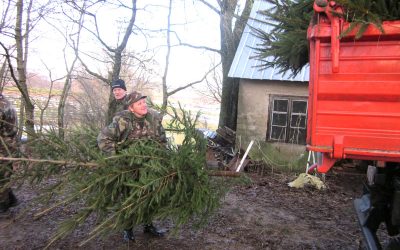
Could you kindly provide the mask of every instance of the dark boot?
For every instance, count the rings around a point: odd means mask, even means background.
[[[165,230],[162,230],[157,228],[151,223],[149,224],[144,225],[144,233],[147,233],[154,236],[163,236],[165,234]]]
[[[131,241],[135,241],[135,237],[133,233],[133,230],[131,229],[127,229],[123,231],[123,237],[124,241],[128,241],[127,242]]]
[[[18,203],[19,205],[18,200],[14,194],[12,190],[10,190],[9,193],[9,207],[13,207],[18,205]]]
[[[5,202],[0,202],[0,214],[2,214],[8,212],[9,206],[4,203]]]
[[[0,213],[6,213],[9,209],[10,205],[9,194],[10,190],[8,189],[3,189],[0,193]]]
[[[0,207],[0,221],[4,219],[8,219],[7,220],[12,218],[12,215],[9,209],[5,209],[2,207]]]

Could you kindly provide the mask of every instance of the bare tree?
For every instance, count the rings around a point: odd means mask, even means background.
[[[179,36],[171,29],[171,25],[172,7],[173,2],[174,1],[170,0],[168,7],[167,27],[166,34],[166,38],[167,50],[165,58],[165,65],[164,72],[162,78],[162,87],[163,93],[162,108],[165,109],[168,103],[168,98],[178,92],[203,82],[206,80],[208,75],[215,71],[219,64],[215,65],[205,73],[201,79],[184,84],[181,86],[174,89],[170,90],[168,88],[167,78],[169,69],[169,64],[171,53],[171,48],[178,45],[172,45],[171,40],[171,33],[175,34],[178,41],[180,41]],[[195,47],[195,46],[185,44],[188,46]],[[183,45],[182,43],[178,46]]]
[[[220,69],[214,66],[215,69],[209,74],[205,80],[205,85],[204,85],[194,88],[197,93],[210,101],[210,103],[221,103],[222,95],[222,73]],[[221,65],[220,64],[219,62],[217,66]]]
[[[228,73],[245,26],[249,17],[251,9],[253,4],[253,0],[246,0],[244,8],[240,15],[236,15],[236,12],[238,4],[238,0],[216,0],[218,7],[217,7],[210,3],[212,1],[202,0],[198,0],[219,16],[220,22],[220,49],[209,48],[202,46],[195,46],[188,44],[182,43],[182,45],[186,45],[191,47],[205,49],[219,53],[221,57],[222,71],[222,90],[221,105],[219,121],[219,127],[226,126],[236,130],[237,107],[239,84],[238,79],[229,78]],[[235,17],[237,21],[233,22]]]
[[[73,76],[74,69],[79,57],[78,56],[79,47],[80,41],[80,35],[82,30],[84,19],[84,14],[87,7],[87,2],[82,0],[82,6],[78,6],[81,11],[78,14],[77,20],[71,17],[71,13],[65,13],[64,9],[64,16],[68,16],[72,21],[72,27],[66,27],[64,31],[52,25],[64,38],[65,44],[63,51],[64,57],[64,62],[66,74],[63,88],[58,106],[57,121],[58,131],[60,138],[64,138],[65,133],[64,131],[66,127],[65,124],[65,108],[67,99],[71,88],[71,84],[74,77]],[[74,57],[70,63],[68,63],[67,56],[67,51],[69,47],[73,49],[74,53]],[[79,2],[74,2],[68,3],[67,1],[67,5],[72,4],[75,9]]]
[[[151,93],[154,89],[160,87],[153,82],[151,78],[154,73],[153,67],[156,63],[153,56],[145,55],[129,51],[127,51],[123,54],[121,68],[120,77],[126,81],[129,92],[129,86],[131,85],[134,90],[144,93]]]
[[[131,6],[128,6],[119,1],[111,1],[110,3],[103,1],[91,1],[87,0],[87,4],[85,9],[75,4],[74,8],[80,12],[84,13],[85,17],[90,19],[90,23],[94,23],[92,29],[85,25],[81,26],[89,33],[101,44],[103,49],[111,59],[112,67],[111,71],[105,76],[90,68],[88,64],[82,59],[82,51],[75,50],[79,55],[78,59],[89,74],[95,77],[108,85],[114,80],[120,78],[121,67],[122,63],[123,54],[127,46],[128,41],[133,32],[134,25],[136,18],[136,14],[137,10],[136,5],[136,0],[131,0]],[[130,15],[129,20],[124,27],[120,29],[123,30],[122,40],[115,46],[106,43],[101,34],[100,31],[96,13],[90,11],[91,7],[101,5],[106,5],[108,4],[119,8],[130,9]],[[116,109],[116,103],[111,101],[109,103],[107,115],[107,122],[111,121]],[[109,96],[110,100],[113,100],[113,95],[110,86]],[[111,31],[107,31],[108,34]]]
[[[4,60],[2,64],[1,63],[0,74],[0,93],[2,93],[4,87],[7,82],[7,77],[8,73],[7,66],[7,60]]]
[[[54,97],[53,90],[54,83],[58,80],[60,80],[60,78],[58,79],[53,79],[51,70],[46,66],[46,67],[48,71],[50,81],[50,85],[48,95],[46,100],[43,105],[38,103],[36,103],[36,105],[39,109],[40,111],[39,128],[39,132],[41,132],[43,131],[44,119],[44,114],[45,112],[48,108],[52,98]]]
[[[12,28],[11,24],[7,29],[3,25],[1,34],[6,37],[14,39],[15,44],[8,46],[4,43],[0,41],[0,45],[3,49],[9,69],[10,74],[20,92],[22,97],[21,106],[21,114],[25,114],[25,121],[24,123],[29,137],[35,134],[34,125],[34,104],[29,94],[29,90],[27,84],[27,60],[28,62],[30,36],[31,32],[48,10],[49,4],[45,3],[42,5],[34,7],[34,0],[26,1],[27,5],[25,8],[25,1],[21,0],[17,0],[14,5],[8,5],[8,12],[4,14],[9,15],[10,20],[15,7],[15,24]],[[16,56],[11,53],[11,49],[15,46]],[[3,20],[7,19],[3,15]],[[24,119],[20,119],[22,123]]]
[[[3,8],[2,13],[2,17],[0,21],[0,34],[1,34],[6,31],[7,27],[11,25],[9,23],[10,21],[9,12],[11,5],[11,1],[3,1],[3,5],[2,3]],[[4,87],[8,80],[8,68],[7,59],[4,55],[1,60],[0,77],[0,92],[2,92]]]
[[[68,98],[69,102],[67,102],[74,105],[66,106],[65,120],[67,126],[70,123],[77,122],[81,125],[89,126],[95,128],[99,128],[103,126],[106,118],[108,86],[105,86],[101,81],[94,77],[84,73],[76,77],[76,80],[80,87],[81,91],[72,93]]]

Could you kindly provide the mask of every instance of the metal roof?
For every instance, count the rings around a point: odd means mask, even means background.
[[[259,29],[263,29],[267,31],[271,29],[271,26],[256,20],[262,20],[265,18],[258,11],[272,8],[271,4],[262,0],[256,0],[253,5],[249,19],[243,33],[228,75],[229,77],[250,79],[263,80],[299,81],[309,81],[309,65],[305,66],[297,75],[296,77],[288,77],[293,73],[289,71],[282,73],[277,73],[280,71],[278,67],[262,68],[256,66],[261,65],[261,61],[251,57],[255,57],[255,50],[253,48],[261,44],[261,40],[252,33],[250,27],[253,27]],[[268,58],[268,60],[272,61],[273,57]]]

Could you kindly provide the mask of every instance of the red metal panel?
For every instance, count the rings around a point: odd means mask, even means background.
[[[309,150],[324,152],[324,157],[332,166],[332,159],[347,158],[367,159],[391,161],[400,161],[400,21],[385,22],[383,26],[386,33],[382,34],[373,26],[369,27],[360,40],[354,40],[354,33],[341,40],[337,46],[331,36],[333,28],[325,23],[309,27],[308,36],[310,43],[310,74],[307,141]],[[330,166],[323,166],[319,171],[325,172],[329,170]],[[344,28],[349,24],[344,23]],[[339,58],[334,58],[336,53]],[[331,22],[333,26],[336,22]]]

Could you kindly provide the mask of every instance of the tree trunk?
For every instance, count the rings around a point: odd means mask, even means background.
[[[108,103],[108,109],[106,119],[106,125],[110,124],[111,123],[114,116],[116,112],[116,102],[112,100],[114,100],[114,96],[112,91],[110,87],[109,101],[110,100]]]
[[[222,82],[222,94],[219,121],[219,127],[227,126],[233,130],[236,130],[239,86],[239,79],[229,78],[228,74],[233,60],[242,34],[250,13],[253,4],[253,0],[247,0],[246,4],[241,16],[237,20],[234,29],[232,21],[238,0],[226,0],[221,3],[220,25],[221,39],[221,55],[223,75]]]
[[[5,85],[7,81],[6,78],[7,80],[7,70],[6,72],[7,64],[7,60],[5,59],[0,69],[0,91],[1,91],[0,93],[2,93]]]
[[[65,123],[64,119],[65,115],[65,104],[67,100],[71,86],[72,82],[72,74],[74,70],[75,65],[78,60],[78,55],[80,40],[80,36],[83,25],[84,18],[84,11],[82,11],[79,18],[78,25],[78,29],[76,33],[75,32],[76,37],[77,35],[74,48],[75,53],[75,57],[71,64],[69,68],[68,69],[66,64],[67,71],[67,75],[64,84],[63,91],[62,91],[58,107],[58,133],[60,138],[64,139],[65,133]],[[68,43],[68,39],[69,38],[65,37],[66,44]],[[83,9],[86,9],[86,6],[84,2]],[[66,58],[64,62],[67,62]]]
[[[126,47],[130,36],[131,36],[136,17],[136,0],[131,0],[132,4],[131,13],[131,17],[128,25],[125,32],[124,37],[120,45],[115,49],[114,54],[114,63],[111,75],[110,88],[110,96],[107,115],[106,120],[106,125],[110,123],[115,114],[116,110],[116,102],[110,100],[114,100],[114,98],[111,87],[111,82],[120,78],[119,76],[120,74],[122,62],[122,54]]]
[[[27,21],[25,35],[22,35],[22,29],[23,7],[23,0],[17,0],[17,14],[15,32],[15,36],[17,55],[17,64],[18,80],[16,84],[20,91],[24,100],[25,104],[25,124],[27,133],[29,138],[35,135],[34,124],[34,106],[30,99],[28,90],[26,82],[26,62],[28,53],[27,48],[27,44],[29,31],[29,13],[27,13]],[[25,50],[24,52],[23,43],[25,38]],[[27,12],[30,12],[31,2],[29,7]]]
[[[111,86],[111,82],[118,79],[120,74],[122,62],[122,53],[126,46],[126,44],[123,48],[121,47],[115,50],[114,57],[114,61],[111,78],[110,81],[110,92],[108,106],[108,110],[106,120],[106,125],[110,124],[116,112],[116,104],[117,104],[114,97]]]
[[[162,87],[163,95],[162,106],[162,110],[166,110],[168,102],[168,97],[169,97],[168,93],[167,82],[167,77],[168,73],[170,56],[171,50],[171,45],[170,34],[171,22],[172,4],[172,0],[169,1],[168,9],[167,28],[166,39],[167,37],[167,51],[165,60],[165,64],[164,73],[162,79]]]
[[[21,139],[22,137],[24,124],[23,123],[25,115],[25,106],[24,99],[21,95],[20,100],[20,108],[19,117],[17,138]]]
[[[58,107],[58,133],[60,138],[64,139],[65,133],[64,131],[65,127],[64,116],[65,118],[65,105],[69,92],[71,85],[71,73],[70,71],[67,75],[61,95]],[[74,66],[71,66],[71,72],[72,70]],[[73,64],[74,65],[76,60],[75,60]]]

